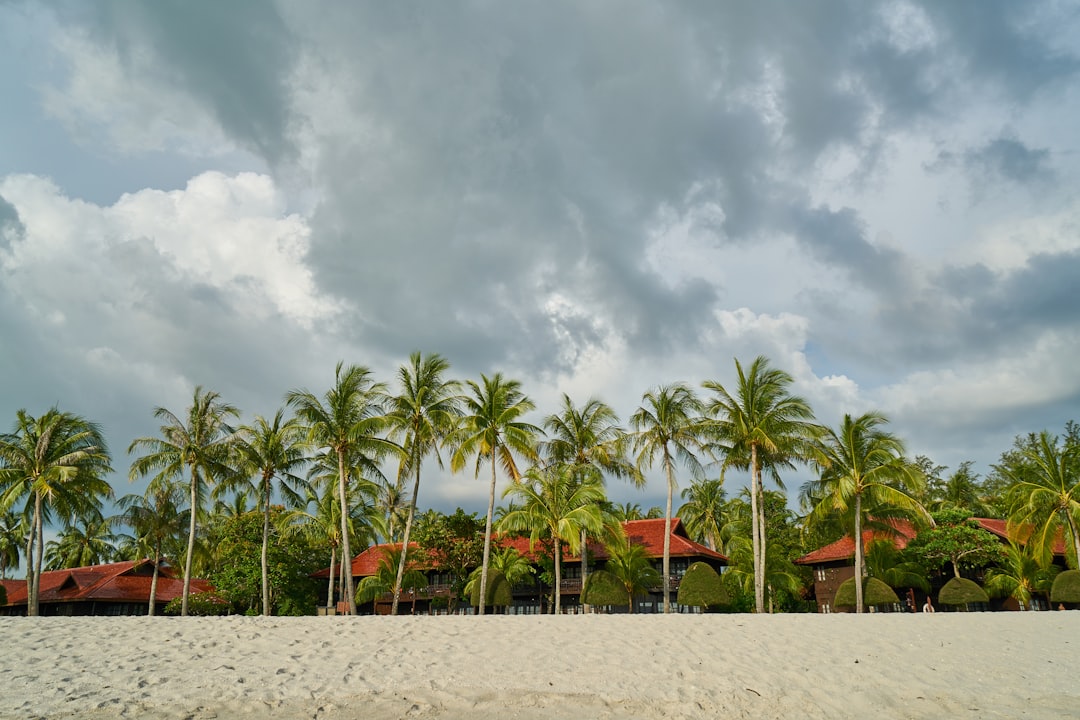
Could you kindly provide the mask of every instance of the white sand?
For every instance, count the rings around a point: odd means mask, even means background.
[[[466,718],[470,720],[578,718],[940,718],[944,717],[1055,718],[1080,716],[1080,612],[990,614],[777,616],[638,616],[211,618],[0,618],[0,718],[371,718]]]

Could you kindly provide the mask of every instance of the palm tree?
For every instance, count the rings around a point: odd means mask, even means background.
[[[722,547],[721,539],[726,522],[725,511],[727,500],[722,479],[695,481],[680,493],[684,501],[677,514],[682,520],[688,532],[696,539],[703,539],[708,548],[714,551]]]
[[[494,572],[500,572],[511,587],[519,586],[536,574],[533,564],[512,546],[493,550],[489,569]],[[468,596],[472,596],[475,585],[481,581],[482,567],[477,567],[470,573],[468,581],[464,587],[464,593]]]
[[[630,543],[624,536],[605,546],[609,556],[603,568],[620,582],[627,594],[629,613],[634,613],[634,598],[657,586],[661,581],[660,575],[652,565],[647,553],[647,549],[642,545]]]
[[[604,498],[604,490],[597,473],[580,473],[572,465],[556,465],[541,469],[532,467],[521,482],[508,486],[503,496],[511,495],[523,501],[521,507],[506,514],[500,522],[499,529],[505,532],[530,532],[530,546],[542,538],[552,538],[555,576],[555,614],[561,613],[561,548],[564,543],[572,553],[579,551],[581,532],[598,533],[604,529],[603,517],[599,504]]]
[[[403,573],[400,569],[405,565],[405,559],[400,549],[392,548],[385,548],[376,570],[376,574],[363,578],[357,587],[358,603],[373,601],[383,595],[392,593],[400,577],[405,590],[418,590],[426,588],[429,584],[423,572],[413,567],[406,567]]]
[[[923,476],[903,457],[904,446],[901,440],[880,428],[888,422],[884,415],[870,411],[854,419],[846,413],[838,430],[826,429],[814,445],[814,461],[820,469],[820,479],[810,481],[804,492],[819,499],[809,518],[813,523],[817,518],[837,513],[850,516],[854,522],[853,535],[855,544],[856,612],[863,613],[863,583],[865,576],[864,550],[862,532],[864,516],[880,508],[882,512],[899,510],[929,521],[927,511],[900,487],[917,488]]]
[[[645,393],[642,404],[631,417],[631,424],[635,431],[633,441],[639,469],[651,468],[658,458],[666,476],[667,488],[663,561],[664,613],[671,612],[670,599],[670,539],[672,523],[672,498],[676,487],[675,464],[677,460],[689,467],[695,477],[702,475],[701,465],[694,451],[702,448],[701,422],[699,417],[702,407],[701,403],[686,385],[679,383]]]
[[[1007,493],[1011,508],[1009,523],[1011,534],[1031,532],[1027,543],[1032,545],[1041,564],[1048,565],[1055,543],[1063,539],[1072,546],[1073,557],[1080,563],[1080,445],[1069,443],[1061,444],[1058,437],[1044,430],[1023,449],[1020,457],[1028,469],[1005,467],[998,468],[1014,482]]]
[[[232,475],[231,456],[236,434],[227,421],[239,415],[235,407],[222,401],[219,394],[196,385],[186,422],[165,408],[157,407],[153,416],[165,422],[160,428],[161,438],[146,437],[135,439],[128,448],[128,454],[141,450],[147,452],[132,463],[129,475],[130,481],[152,474],[151,484],[165,483],[182,477],[186,471],[189,476],[189,528],[181,606],[181,616],[187,616],[197,528],[197,518],[201,510],[207,484],[226,480]]]
[[[148,556],[154,561],[148,612],[148,616],[154,616],[156,609],[156,592],[160,566],[166,554],[166,548],[172,545],[182,534],[190,508],[186,511],[180,510],[185,502],[184,488],[177,483],[163,482],[149,486],[143,495],[129,494],[119,499],[118,504],[123,513],[116,519],[133,530],[130,537],[133,560]]]
[[[0,515],[0,579],[7,579],[7,569],[18,566],[22,549],[26,544],[29,533],[27,518],[9,510]]]
[[[1060,568],[1052,564],[1043,566],[1033,552],[1012,542],[1004,549],[1003,560],[987,572],[984,588],[990,597],[1013,597],[1019,604],[1021,609],[1028,607],[1036,609],[1032,601],[1033,594],[1037,592],[1048,593]]]
[[[455,449],[451,458],[451,468],[455,473],[461,470],[470,456],[476,455],[475,474],[477,478],[484,461],[491,464],[491,479],[485,529],[485,535],[478,614],[484,615],[491,546],[491,536],[496,484],[496,466],[500,465],[513,482],[518,482],[521,476],[514,458],[515,452],[530,460],[537,458],[535,439],[541,432],[538,427],[521,421],[522,416],[535,408],[534,402],[522,393],[520,381],[504,378],[500,372],[489,378],[482,374],[480,385],[470,380],[467,384],[471,394],[463,399],[464,418],[453,438]]]
[[[637,488],[645,484],[644,476],[627,457],[627,434],[618,424],[618,417],[614,410],[596,398],[590,398],[582,408],[575,407],[569,396],[563,393],[561,412],[548,416],[543,424],[551,439],[540,444],[549,463],[567,464],[576,472],[599,471],[601,483],[605,474],[630,480]],[[583,587],[588,575],[587,536],[584,531],[580,542],[581,554],[581,576]],[[612,515],[611,522],[616,522]]]
[[[905,588],[918,588],[925,592],[930,592],[930,586],[925,575],[925,571],[918,563],[904,560],[904,556],[896,547],[893,541],[887,538],[873,539],[867,546],[865,562],[868,575],[882,581],[894,589]]]
[[[18,410],[15,431],[0,436],[0,511],[7,511],[23,497],[32,506],[31,525],[26,547],[28,600],[27,615],[38,615],[38,602],[44,547],[44,524],[49,511],[53,509],[65,515],[100,509],[101,500],[112,496],[111,488],[103,476],[111,470],[109,453],[100,429],[97,425],[78,416],[53,408],[38,418],[31,417],[25,410]]]
[[[288,393],[287,402],[296,409],[297,417],[306,425],[308,441],[319,447],[326,448],[336,456],[338,471],[338,497],[340,505],[345,510],[339,515],[342,526],[343,564],[349,613],[355,615],[356,609],[351,562],[352,555],[347,519],[351,514],[347,492],[348,460],[378,474],[378,460],[394,446],[388,441],[377,436],[385,424],[382,414],[381,401],[385,393],[385,386],[372,380],[369,368],[354,365],[346,368],[339,362],[335,371],[335,383],[322,400],[306,390],[295,390]]]
[[[94,511],[67,520],[64,529],[59,533],[57,539],[47,542],[45,548],[45,564],[47,570],[83,567],[111,562],[116,554],[115,542],[118,537],[111,531],[112,521],[102,516],[100,512]]]
[[[246,476],[257,476],[259,504],[263,511],[263,528],[261,552],[261,568],[263,615],[270,615],[270,592],[268,558],[270,527],[270,509],[276,481],[276,490],[288,505],[296,506],[301,500],[298,489],[304,481],[294,473],[305,461],[304,429],[295,418],[284,420],[284,410],[279,409],[271,421],[257,415],[252,425],[242,426],[238,433],[237,451],[242,470]]]
[[[615,519],[621,522],[640,520],[645,519],[645,516],[640,505],[636,503],[627,502],[623,504],[614,504],[608,509]]]
[[[400,438],[403,452],[398,475],[402,479],[409,473],[415,474],[402,541],[402,561],[398,567],[398,577],[393,589],[392,615],[396,615],[405,571],[412,526],[415,514],[423,461],[429,455],[434,455],[439,467],[444,467],[438,448],[453,431],[461,414],[458,381],[443,379],[450,366],[442,356],[434,354],[424,357],[417,351],[410,356],[409,364],[399,368],[398,375],[401,391],[389,400],[390,410],[387,416],[391,429],[391,438]]]
[[[724,454],[723,468],[749,469],[751,476],[751,529],[754,564],[754,588],[756,613],[764,612],[766,539],[763,503],[762,470],[769,469],[775,482],[783,489],[778,472],[782,468],[791,468],[794,461],[807,456],[807,444],[816,434],[812,410],[805,400],[789,392],[794,379],[786,372],[770,367],[767,357],[757,356],[746,372],[739,361],[735,359],[738,381],[733,394],[716,381],[706,381],[703,386],[716,395],[706,406],[706,414],[713,419],[709,429]]]

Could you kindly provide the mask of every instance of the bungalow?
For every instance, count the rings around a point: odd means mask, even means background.
[[[726,557],[690,539],[681,521],[673,518],[670,542],[672,603],[682,577],[692,563],[703,560],[719,571],[728,563]],[[414,567],[427,575],[429,584],[426,589],[414,592],[403,591],[403,612],[426,614],[432,612],[434,607],[452,607],[451,577],[444,570],[419,560]],[[651,561],[658,571],[662,571],[665,520],[661,518],[622,522],[626,537],[630,543],[644,546]],[[560,592],[563,611],[571,614],[581,612],[580,596],[582,585],[580,557],[564,556]],[[551,588],[542,587],[538,579],[533,585],[513,589],[513,605],[506,610],[513,614],[540,614]],[[352,573],[357,584],[364,577],[375,575],[386,551],[400,549],[400,543],[374,545],[353,558]],[[498,537],[493,542],[498,548],[512,547],[536,566],[541,562],[539,546],[531,549],[528,537]],[[663,589],[657,586],[636,602],[635,612],[659,612],[663,606]],[[391,596],[387,594],[357,608],[362,613],[386,614],[390,611]],[[599,569],[608,557],[606,549],[598,542],[590,542],[588,548],[589,569]],[[329,568],[314,573],[315,578],[329,579]],[[344,603],[338,603],[337,610],[342,612]],[[410,542],[410,552],[419,548]],[[691,611],[676,605],[676,611]]]
[[[854,577],[854,540],[849,534],[842,538],[795,560],[796,564],[810,566],[813,572],[815,596],[819,613],[839,612],[834,603],[837,590],[844,581]],[[863,541],[864,549],[873,540],[888,539],[899,550],[903,550],[916,535],[917,531],[911,523],[905,520],[891,520],[892,531],[863,530]],[[984,518],[973,518],[982,529],[1000,538],[1006,544],[1010,539],[1005,520]],[[994,605],[1006,610],[1020,610],[1015,600],[1009,598],[999,602],[995,601]],[[917,609],[926,598],[921,592],[909,590],[909,600]],[[1063,542],[1059,541],[1054,546],[1055,558],[1063,561],[1065,550]]]
[[[42,572],[40,582],[39,611],[42,616],[105,615],[144,615],[148,613],[154,563],[148,559],[139,560]],[[168,602],[182,595],[183,583],[171,567],[163,563],[159,568],[155,597],[155,612],[161,613]],[[0,615],[25,615],[27,611],[27,582],[23,580],[0,580],[6,591],[7,603],[0,606]],[[202,592],[212,589],[207,580],[191,579],[191,592]]]

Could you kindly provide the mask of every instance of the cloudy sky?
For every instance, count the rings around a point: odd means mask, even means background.
[[[216,390],[247,413],[273,414],[291,387],[324,392],[339,360],[371,366],[386,381],[411,350],[441,351],[463,379],[499,371],[520,379],[538,406],[537,423],[564,391],[579,402],[597,394],[627,419],[646,390],[667,382],[732,381],[734,360],[763,354],[791,374],[824,423],[870,409],[884,411],[911,451],[952,467],[969,458],[983,474],[1018,433],[1060,428],[1080,413],[1080,8],[1072,2],[459,2],[0,2],[0,415],[59,406],[102,422],[116,455],[118,493],[128,492],[126,449],[133,437],[155,434],[154,406],[183,411],[196,383]],[[421,506],[482,510],[483,481],[434,473],[422,490]],[[644,493],[613,486],[616,500],[659,505],[663,486],[655,479]]]

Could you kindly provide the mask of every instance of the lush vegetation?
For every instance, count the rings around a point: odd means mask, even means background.
[[[983,583],[990,597],[1011,597],[1024,606],[1049,597],[1061,570],[1075,567],[1080,548],[1080,427],[1070,421],[1059,436],[1047,430],[1020,436],[983,479],[968,461],[951,471],[923,456],[911,458],[880,412],[845,416],[837,427],[819,425],[808,402],[792,393],[793,378],[761,356],[746,366],[735,361],[736,383],[669,384],[647,390],[623,427],[615,410],[596,397],[579,404],[565,394],[556,412],[530,423],[535,404],[519,381],[496,373],[477,382],[453,380],[449,363],[440,355],[414,353],[390,383],[381,383],[368,368],[340,363],[332,387],[320,393],[298,388],[285,394],[281,409],[241,425],[241,411],[212,390],[196,387],[186,409],[151,409],[159,431],[129,443],[129,479],[147,481],[145,493],[115,497],[107,478],[115,463],[100,426],[54,407],[37,416],[20,409],[9,432],[0,435],[0,577],[20,565],[26,570],[30,614],[36,614],[41,571],[144,557],[166,563],[183,569],[184,592],[170,610],[180,614],[228,613],[311,614],[318,603],[385,601],[396,614],[403,591],[430,592],[433,606],[453,611],[471,599],[481,614],[514,588],[536,588],[559,611],[566,553],[580,556],[579,583],[607,606],[662,592],[665,611],[673,608],[672,590],[682,579],[672,569],[669,540],[677,519],[693,539],[729,558],[727,569],[715,578],[702,566],[686,577],[692,584],[681,597],[729,611],[813,611],[811,573],[793,560],[846,535],[853,537],[859,581],[850,583],[851,602],[859,612],[879,598],[950,584],[965,591],[949,599],[975,603],[969,580]],[[481,512],[419,510],[420,481],[434,468],[488,477],[488,504]],[[608,502],[609,478],[643,487],[650,471],[666,483],[665,505],[650,509]],[[663,517],[667,529],[662,558],[651,558],[623,536],[621,521]],[[356,587],[349,558],[379,541],[397,543],[400,550],[384,557],[378,572]],[[915,525],[919,536],[899,552],[888,539],[900,520]],[[788,495],[781,474],[799,467],[812,476],[795,498]],[[974,516],[1006,520],[1010,544],[980,528]],[[189,591],[192,576],[210,579],[217,592],[197,598]],[[497,541],[510,536],[529,538],[529,559]],[[509,482],[500,508],[495,491],[500,475]],[[310,574],[329,565],[329,580],[315,583]],[[607,548],[602,562],[590,557],[589,545]],[[734,472],[746,473],[746,490],[731,482]],[[433,590],[420,567],[438,574]],[[864,544],[864,530],[879,540]]]

